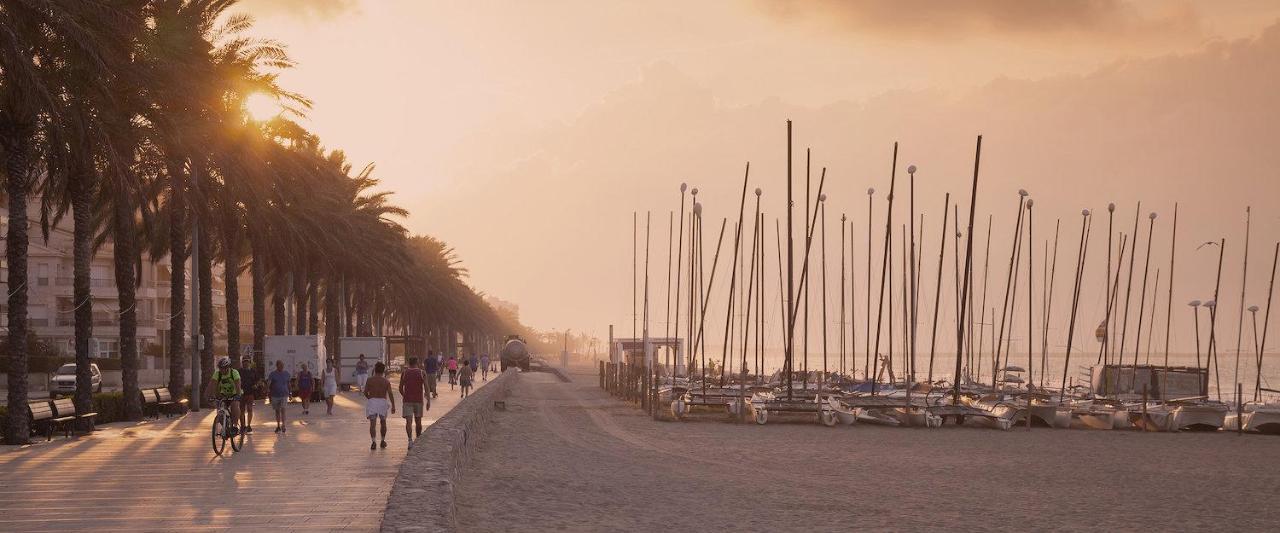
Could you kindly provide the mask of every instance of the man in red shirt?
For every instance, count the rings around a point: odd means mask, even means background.
[[[409,357],[408,362],[409,368],[404,371],[401,376],[398,389],[402,396],[403,416],[406,420],[406,434],[409,440],[409,447],[412,448],[415,439],[421,435],[422,429],[422,417],[425,409],[429,409],[430,405],[429,399],[426,395],[426,375],[418,366],[418,357]]]

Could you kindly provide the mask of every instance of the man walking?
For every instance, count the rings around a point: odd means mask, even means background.
[[[364,354],[359,354],[358,360],[355,366],[355,374],[357,387],[360,391],[364,391],[365,384],[368,378],[369,366]]]
[[[383,362],[377,362],[374,366],[374,374],[365,382],[364,395],[367,399],[365,410],[366,415],[370,423],[371,450],[376,450],[379,444],[376,426],[381,422],[381,446],[384,450],[387,446],[385,439],[387,430],[386,419],[388,412],[395,414],[394,397],[389,381],[384,377],[385,371],[385,366]]]
[[[426,376],[424,371],[418,367],[417,357],[409,357],[408,362],[409,368],[402,373],[398,388],[402,396],[402,405],[403,417],[406,421],[406,434],[408,438],[408,445],[411,449],[416,438],[420,437],[422,430],[422,419],[424,410],[430,408],[430,399],[426,395]]]
[[[425,370],[427,390],[431,398],[438,398],[436,387],[437,378],[439,371],[439,362],[433,353],[430,350],[425,362]]]
[[[290,394],[290,374],[285,370],[283,361],[279,360],[275,361],[275,370],[268,375],[267,379],[270,402],[275,414],[276,424],[275,433],[283,433],[287,431],[285,416],[285,410]]]
[[[245,433],[252,433],[252,427],[254,403],[259,396],[262,376],[254,366],[252,357],[245,356],[242,360],[240,372],[243,392],[242,396],[241,425]]]
[[[489,372],[490,362],[489,355],[488,357],[488,353],[482,354],[480,361],[481,370],[483,381],[487,381],[487,377]]]

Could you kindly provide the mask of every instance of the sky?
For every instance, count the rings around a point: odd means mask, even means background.
[[[316,104],[303,123],[358,164],[375,163],[383,187],[411,212],[405,227],[442,238],[456,248],[478,290],[517,303],[527,325],[607,335],[609,323],[628,336],[632,327],[632,216],[638,212],[642,276],[645,213],[651,217],[650,260],[651,329],[666,326],[668,216],[679,225],[682,181],[702,190],[709,269],[717,225],[725,218],[732,236],[745,165],[750,162],[750,188],[763,188],[762,207],[770,226],[785,208],[786,120],[793,120],[796,209],[803,211],[805,148],[812,148],[813,189],[823,166],[827,169],[829,283],[838,284],[841,213],[854,220],[854,299],[865,297],[867,187],[877,187],[873,257],[878,277],[893,142],[899,142],[898,179],[916,164],[916,212],[925,214],[922,280],[934,277],[944,193],[967,214],[976,135],[984,135],[975,234],[981,248],[988,213],[993,216],[990,298],[1002,296],[1020,187],[1036,199],[1033,224],[1035,304],[1040,305],[1044,248],[1059,218],[1061,237],[1052,324],[1055,346],[1063,344],[1083,208],[1095,209],[1076,339],[1088,341],[1105,311],[1106,204],[1117,203],[1113,252],[1118,254],[1120,230],[1132,234],[1136,203],[1143,201],[1132,309],[1137,312],[1150,212],[1157,212],[1149,276],[1164,268],[1157,323],[1163,324],[1173,204],[1178,201],[1179,225],[1172,340],[1175,350],[1194,350],[1188,299],[1212,297],[1217,254],[1205,241],[1227,238],[1221,293],[1233,345],[1238,317],[1246,205],[1253,209],[1247,303],[1264,306],[1272,249],[1280,234],[1280,151],[1275,150],[1280,113],[1280,4],[1266,1],[978,0],[963,2],[889,1],[559,1],[243,0],[238,9],[256,16],[255,34],[285,41],[298,66],[281,74],[281,85],[309,96]],[[708,315],[722,317],[727,268],[716,282]],[[900,188],[894,215],[896,255],[908,197]],[[776,266],[769,262],[766,287],[776,285]],[[708,337],[718,339],[724,330],[710,321]],[[778,307],[776,288],[765,299]],[[722,259],[731,262],[731,239]],[[771,236],[765,252],[777,253]]]

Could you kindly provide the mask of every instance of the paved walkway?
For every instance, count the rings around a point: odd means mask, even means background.
[[[290,430],[284,435],[275,434],[273,413],[263,401],[256,404],[254,431],[246,437],[243,452],[233,453],[229,445],[221,458],[214,456],[210,442],[211,410],[176,418],[104,425],[91,435],[37,442],[30,446],[0,448],[0,531],[98,530],[163,531],[202,529],[344,531],[370,531],[378,528],[392,482],[407,449],[398,393],[396,414],[388,420],[387,450],[370,451],[362,395],[347,391],[337,397],[333,416],[326,415],[324,403],[312,404],[309,415],[302,415],[300,404],[290,404],[287,415]],[[460,402],[459,395],[445,382],[423,423],[433,423]]]

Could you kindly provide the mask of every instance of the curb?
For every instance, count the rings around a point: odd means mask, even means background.
[[[457,531],[455,487],[462,470],[481,438],[494,409],[494,402],[505,398],[512,383],[517,378],[519,370],[509,369],[464,399],[447,414],[425,429],[417,445],[406,455],[395,478],[380,527],[383,532]]]

